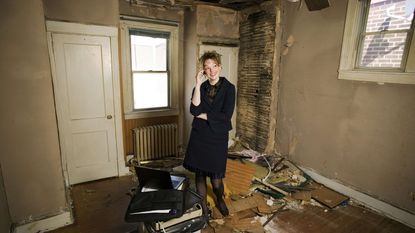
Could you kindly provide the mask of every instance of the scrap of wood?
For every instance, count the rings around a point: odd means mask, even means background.
[[[231,224],[233,228],[239,230],[239,231],[258,232],[264,231],[261,223],[254,218],[247,218],[243,219],[232,219]]]
[[[216,233],[226,233],[233,232],[232,226],[230,226],[231,224],[226,223],[224,224],[210,224],[213,228],[213,232]],[[212,231],[208,231],[206,232],[210,232]]]
[[[257,202],[255,197],[248,197],[236,201],[232,201],[228,199],[225,199],[225,202],[228,208],[230,214],[231,214],[248,209],[256,208],[257,206]]]
[[[253,179],[258,182],[268,187],[269,188],[270,188],[286,196],[289,196],[289,193],[285,191],[270,184],[265,181],[263,181],[260,179],[256,177],[253,178]]]
[[[252,209],[248,209],[246,210],[240,211],[235,214],[235,217],[239,219],[251,218],[257,216],[256,211],[255,213]]]
[[[280,204],[275,204],[270,207],[272,212],[278,211],[284,207],[285,207],[286,204],[282,203],[278,203]]]
[[[232,160],[228,159],[227,161],[226,174],[224,180],[225,183],[232,193],[237,194],[245,194],[249,192],[249,189],[251,185],[251,180],[255,173],[255,168],[252,167],[239,161]]]
[[[320,203],[329,207],[329,208],[333,208],[348,200],[350,198],[328,188],[323,185],[316,183],[312,183],[308,186],[314,189],[311,192],[311,197]]]
[[[291,197],[297,200],[299,200],[310,201],[312,196],[311,193],[311,191],[301,191],[297,192],[293,193],[292,192]]]
[[[267,204],[264,198],[261,194],[257,193],[254,193],[253,196],[256,200],[257,204],[257,206],[259,213],[264,214],[268,214],[272,213],[272,209]]]

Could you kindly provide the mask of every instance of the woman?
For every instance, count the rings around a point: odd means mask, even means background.
[[[224,201],[224,187],[222,179],[225,177],[229,131],[232,129],[231,120],[235,105],[235,86],[229,82],[225,77],[219,77],[221,69],[221,55],[214,51],[204,53],[199,60],[204,69],[199,71],[195,78],[195,85],[192,96],[190,108],[190,112],[194,117],[192,124],[192,128],[183,166],[187,169],[195,173],[197,192],[203,197],[203,211],[207,216],[207,208],[206,204],[207,192],[207,187],[206,178],[209,177],[216,197],[216,205],[223,216],[229,215],[229,212]],[[205,75],[209,80],[204,81]]]

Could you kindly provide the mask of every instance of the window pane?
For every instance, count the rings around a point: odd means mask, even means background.
[[[406,33],[391,33],[389,34],[381,33],[376,35],[368,35],[364,37],[363,45],[360,62],[360,67],[368,67],[393,68],[397,68],[401,67],[402,58],[404,50],[404,47],[407,35]]]
[[[372,0],[370,5],[368,19],[366,27],[366,32],[373,32],[385,30],[389,30],[410,29],[412,20],[414,8],[413,0]]]
[[[167,39],[163,38],[156,38],[145,36],[130,35],[131,47],[131,53],[132,71],[166,71],[167,69],[166,63],[167,47]]]
[[[168,107],[168,79],[167,73],[133,73],[133,87],[134,105],[134,109],[160,108]]]

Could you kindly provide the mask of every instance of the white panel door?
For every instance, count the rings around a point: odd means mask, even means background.
[[[52,33],[52,38],[56,77],[54,79],[54,84],[60,137],[63,157],[66,161],[69,183],[74,184],[108,177],[117,176],[117,156],[114,113],[110,37]]]
[[[237,73],[238,69],[238,56],[239,48],[235,47],[215,46],[211,45],[201,45],[199,51],[199,58],[205,51],[212,51],[214,50],[223,56],[221,58],[222,66],[222,70],[220,75],[225,77],[233,84],[237,87],[238,77]],[[236,131],[236,117],[237,109],[235,104],[235,109],[232,118],[232,124],[233,128],[229,133],[230,138],[234,138]]]

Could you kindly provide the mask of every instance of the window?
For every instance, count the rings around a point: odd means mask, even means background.
[[[126,21],[121,21],[122,65],[124,111],[127,119],[143,117],[148,117],[170,115],[178,115],[178,109],[178,27],[171,25],[156,24],[144,22]]]
[[[363,0],[359,1],[349,1],[348,6],[339,73],[339,79],[370,81],[381,83],[392,83],[415,84],[415,56],[414,19],[414,9],[415,5],[413,0]]]
[[[130,38],[132,78],[133,88],[133,109],[138,110],[164,108],[169,107],[169,87],[169,74],[167,66],[167,43],[169,39],[169,33],[147,32],[134,29],[130,29],[129,32]]]

